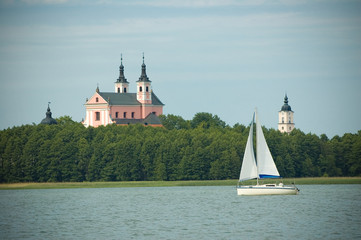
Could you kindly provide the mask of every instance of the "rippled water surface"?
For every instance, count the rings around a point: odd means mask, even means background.
[[[29,190],[0,190],[0,239],[361,239],[361,185],[300,185],[301,191],[299,195],[293,196],[237,196],[235,187],[177,187],[78,189]]]

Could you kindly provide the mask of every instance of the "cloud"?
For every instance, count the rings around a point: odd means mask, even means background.
[[[64,4],[70,2],[67,0],[21,0],[21,2],[31,5],[42,5],[59,4]]]
[[[244,1],[228,0],[221,0],[223,1],[215,0],[160,0],[148,1],[144,1],[140,0],[142,1],[133,1],[129,4],[148,6],[161,7],[178,7],[193,8],[214,7],[227,6],[254,5],[258,5],[262,4],[266,1],[264,0],[248,0]]]

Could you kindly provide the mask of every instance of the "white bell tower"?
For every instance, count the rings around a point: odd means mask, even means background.
[[[152,104],[152,95],[151,82],[147,76],[146,73],[146,66],[144,62],[144,52],[143,55],[143,60],[141,76],[137,82],[137,99],[140,103],[145,104]]]
[[[283,133],[285,132],[289,133],[295,128],[294,119],[294,115],[293,117],[294,112],[291,110],[291,106],[289,105],[288,104],[288,98],[286,93],[284,100],[284,104],[279,112],[279,119],[278,126],[278,130]]]

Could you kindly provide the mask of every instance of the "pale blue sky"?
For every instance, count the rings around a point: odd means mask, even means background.
[[[245,125],[250,122],[254,108],[258,108],[262,123],[268,128],[277,128],[278,112],[283,104],[284,93],[288,93],[289,103],[294,111],[296,127],[307,133],[326,134],[330,137],[348,132],[356,133],[361,127],[361,1],[336,0],[298,1],[283,0],[275,1],[251,0],[247,1],[225,0],[134,1],[90,0],[69,1],[65,0],[9,0],[0,2],[0,78],[1,84],[0,105],[0,129],[26,124],[39,123],[45,116],[48,101],[50,101],[53,117],[68,115],[78,122],[85,118],[85,99],[92,97],[98,82],[101,91],[113,91],[114,81],[118,78],[121,52],[126,77],[130,83],[131,92],[135,92],[136,83],[141,73],[142,55],[144,51],[148,77],[152,82],[153,90],[165,104],[164,113],[179,115],[189,120],[198,112],[209,112],[217,115],[232,127],[237,122]]]

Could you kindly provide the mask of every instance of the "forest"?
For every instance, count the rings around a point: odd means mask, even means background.
[[[185,120],[181,117],[170,114],[160,116],[164,127],[154,127],[139,125],[118,126],[111,125],[94,128],[85,128],[81,123],[73,121],[69,116],[57,118],[58,125],[26,125],[10,128],[0,131],[0,182],[4,183],[19,182],[71,182],[94,181],[116,181],[181,180],[238,179],[244,151],[249,130],[249,126],[236,124],[232,127],[228,125],[217,116],[209,113],[198,113],[190,120]],[[346,133],[342,136],[334,136],[331,140],[324,134],[319,136],[310,133],[306,134],[298,129],[293,130],[290,134],[282,133],[274,129],[263,128],[265,136],[281,177],[357,176],[361,176],[361,129],[357,134]]]

